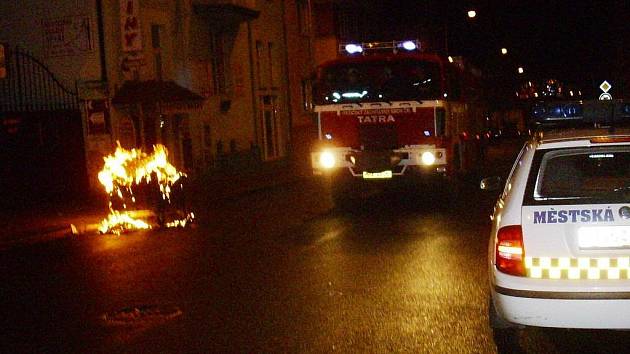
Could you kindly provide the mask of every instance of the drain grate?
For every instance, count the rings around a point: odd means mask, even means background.
[[[142,306],[130,307],[126,307],[118,311],[107,313],[102,316],[102,318],[107,324],[116,325],[137,325],[160,322],[174,319],[182,315],[183,313],[179,307],[175,306],[143,305]]]

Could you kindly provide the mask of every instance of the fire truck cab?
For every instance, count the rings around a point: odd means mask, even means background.
[[[479,72],[466,67],[463,62],[419,51],[417,41],[351,44],[340,46],[350,55],[323,64],[318,69],[314,93],[319,135],[319,143],[311,154],[314,175],[331,176],[333,197],[345,197],[356,185],[376,180],[387,181],[411,177],[418,181],[424,181],[434,177],[454,177],[474,170],[480,163],[482,154],[481,143],[485,111],[478,82]],[[374,54],[365,54],[369,48],[373,48]],[[449,178],[442,183],[448,184]]]

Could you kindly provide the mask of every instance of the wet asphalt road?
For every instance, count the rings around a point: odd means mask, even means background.
[[[481,193],[472,182],[463,182],[461,199],[450,205],[427,191],[401,199],[395,191],[376,194],[352,210],[333,209],[325,185],[311,179],[284,187],[262,191],[197,211],[200,221],[194,229],[129,233],[121,237],[83,236],[10,249],[0,254],[1,328],[0,352],[165,353],[252,352],[365,352],[488,353],[497,351],[487,324],[487,283],[486,252],[490,213],[496,193]],[[526,352],[623,352],[630,341],[624,332],[570,331],[527,329],[519,340]],[[489,168],[503,174],[515,152],[506,147]]]

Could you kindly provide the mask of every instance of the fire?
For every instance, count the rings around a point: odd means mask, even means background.
[[[194,219],[194,213],[190,212],[185,218],[171,221],[166,223],[166,227],[184,227],[188,224],[192,222]]]
[[[102,221],[98,231],[102,233],[107,233],[120,234],[126,230],[131,229],[149,229],[152,227],[145,222],[139,219],[132,218],[129,214],[125,212],[121,213],[115,210],[111,210],[107,218]]]
[[[98,231],[102,233],[109,233],[120,234],[126,230],[139,229],[149,229],[153,226],[148,222],[137,217],[131,207],[136,207],[136,197],[133,189],[143,184],[149,186],[154,179],[158,184],[161,200],[157,202],[171,204],[171,198],[172,186],[187,175],[179,171],[168,161],[168,151],[162,144],[155,145],[153,153],[149,154],[143,152],[139,149],[128,150],[121,147],[119,142],[116,151],[111,155],[104,157],[104,166],[98,175],[98,179],[109,195],[109,208],[110,212],[107,218],[102,221]],[[188,213],[183,218],[170,221],[163,221],[164,215],[160,215],[160,221],[167,227],[182,227],[194,220],[194,213]],[[114,202],[118,203],[116,208]]]

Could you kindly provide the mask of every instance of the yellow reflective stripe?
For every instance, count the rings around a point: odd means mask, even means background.
[[[630,279],[630,257],[621,257],[617,258],[603,257],[581,257],[577,258],[561,257],[557,258],[547,257],[536,257],[526,256],[524,262],[528,277],[543,279],[569,279],[573,280],[584,279],[594,280],[603,279]]]

